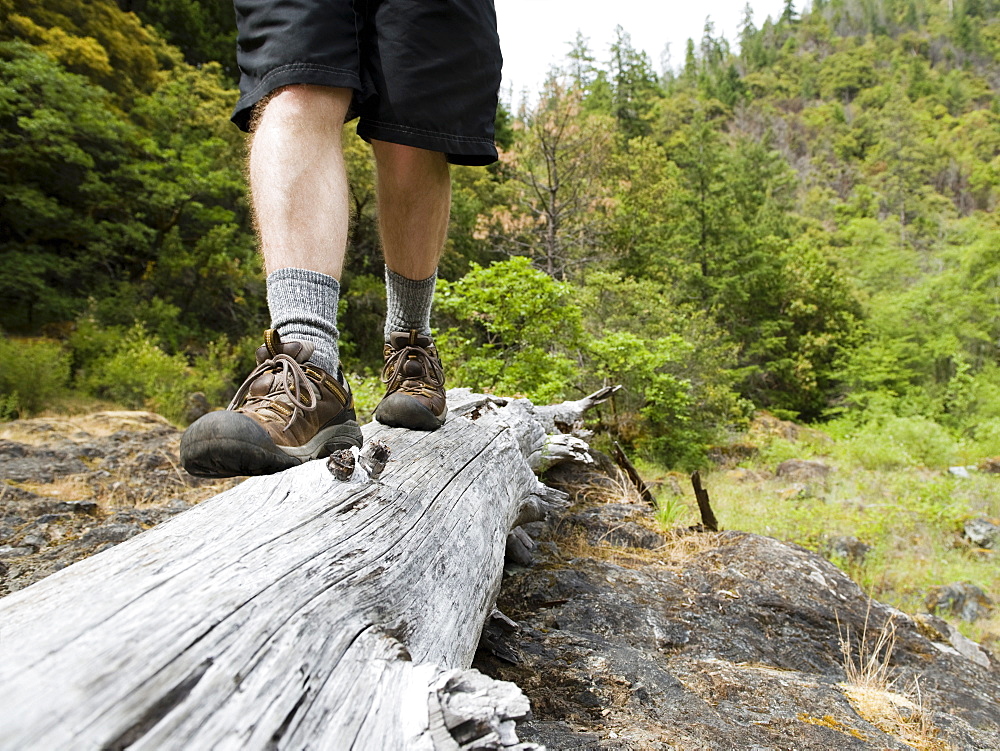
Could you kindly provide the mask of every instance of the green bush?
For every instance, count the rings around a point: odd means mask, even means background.
[[[933,420],[921,417],[896,417],[885,422],[884,429],[887,435],[902,447],[917,463],[930,468],[944,468],[955,462],[960,446],[944,427]]]
[[[0,340],[0,420],[33,415],[51,406],[51,402],[66,389],[70,375],[70,356],[58,341],[43,339],[9,339],[5,337]]]
[[[984,420],[976,426],[974,434],[975,440],[974,448],[979,457],[991,457],[1000,456],[1000,418],[989,418]]]
[[[603,381],[625,386],[616,397],[615,423],[613,429],[618,437],[639,448],[648,451],[672,463],[691,453],[692,449],[700,450],[704,439],[691,425],[692,402],[689,381],[666,371],[668,366],[684,357],[691,348],[680,336],[674,334],[653,339],[646,339],[627,332],[615,332],[589,342],[587,349],[589,360],[588,371]]]
[[[889,417],[871,421],[841,445],[841,450],[849,460],[867,469],[893,469],[915,464],[931,468],[943,468],[956,461],[959,454],[960,446],[944,427],[932,420],[921,417]]]
[[[532,268],[527,258],[513,258],[484,268],[474,264],[466,276],[455,282],[439,281],[436,308],[448,324],[436,339],[452,385],[511,395],[524,395],[541,405],[567,397],[576,369],[569,354],[577,348],[581,333],[581,311],[570,287]]]
[[[169,355],[151,338],[142,326],[137,325],[116,341],[116,346],[95,362],[80,377],[80,384],[95,396],[113,401],[127,408],[153,410],[175,421],[184,420],[189,394],[198,391],[203,392],[212,405],[222,406],[233,389],[233,377],[242,358],[241,346],[231,346],[223,339],[210,343],[206,353],[195,358],[193,366],[182,354]]]
[[[838,452],[853,464],[869,470],[889,470],[904,467],[914,463],[905,449],[879,432],[867,430],[857,434],[838,446]]]
[[[104,358],[117,346],[127,333],[127,329],[116,326],[101,326],[91,317],[81,317],[76,322],[73,330],[68,337],[66,343],[71,355],[72,369],[77,378],[83,376],[98,362]]]

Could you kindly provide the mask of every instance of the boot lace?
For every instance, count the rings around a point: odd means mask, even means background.
[[[283,428],[286,432],[299,416],[306,412],[315,411],[321,398],[319,390],[295,359],[285,354],[279,354],[262,362],[247,378],[227,408],[231,410],[241,407],[250,407],[259,410],[264,408],[281,415],[281,410],[275,409],[272,405],[279,401],[289,404],[294,408],[291,417]],[[249,390],[257,377],[267,372],[278,374],[270,392],[264,396],[250,395]],[[275,389],[275,383],[281,387]],[[308,393],[308,399],[303,398]]]
[[[381,375],[381,380],[390,392],[401,390],[405,393],[433,397],[437,395],[444,382],[443,368],[438,358],[430,353],[428,349],[414,345],[409,345],[393,351],[386,359]],[[420,380],[406,377],[401,371],[411,356],[423,365],[424,377]]]

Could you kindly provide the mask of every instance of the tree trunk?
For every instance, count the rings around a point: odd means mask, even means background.
[[[556,424],[573,424],[586,408],[610,395],[610,389],[578,402],[537,409],[524,400],[502,400],[457,390],[449,392],[450,419],[434,434],[366,425],[366,441],[382,440],[392,452],[385,473],[376,481],[357,471],[351,481],[336,481],[322,460],[277,475],[253,478],[145,533],[0,600],[0,747],[23,749],[85,748],[120,749],[264,748],[397,749],[530,748],[517,742],[514,722],[528,713],[528,702],[516,687],[467,670],[500,586],[506,540],[513,526],[541,518],[558,495],[538,482],[532,471],[554,461],[585,456],[584,449],[567,436],[547,437]]]

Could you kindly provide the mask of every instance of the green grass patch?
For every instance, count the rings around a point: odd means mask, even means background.
[[[911,613],[925,612],[924,599],[932,586],[968,581],[982,588],[1000,607],[1000,553],[977,550],[962,537],[965,520],[980,516],[1000,519],[1000,476],[972,470],[969,478],[954,477],[947,469],[952,461],[975,461],[975,444],[964,445],[937,424],[922,418],[894,418],[853,431],[841,430],[836,439],[812,429],[800,429],[794,437],[752,430],[737,440],[754,442],[759,453],[735,466],[702,472],[703,485],[709,490],[715,514],[723,528],[763,534],[802,545],[829,558],[875,598]],[[832,468],[826,479],[807,482],[776,476],[778,463],[790,458],[822,460]],[[1000,643],[1000,611],[971,624],[947,617],[967,635],[996,648]],[[862,559],[847,559],[837,554],[832,544],[837,537],[855,537],[870,548]],[[681,482],[684,497],[670,503],[685,505],[695,517],[697,509],[689,483]],[[640,470],[649,482],[666,476],[662,468],[640,463]],[[661,505],[664,526],[678,526],[673,514],[663,514]]]

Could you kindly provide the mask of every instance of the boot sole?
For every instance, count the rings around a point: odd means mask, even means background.
[[[447,414],[447,406],[440,417],[436,416],[428,409],[411,396],[397,392],[384,398],[377,407],[374,413],[374,418],[383,425],[417,430],[432,431],[440,427],[445,421]]]
[[[321,429],[308,443],[298,447],[279,447],[261,426],[248,416],[232,411],[217,411],[204,416],[191,425],[181,439],[180,456],[183,467],[190,474],[197,477],[216,478],[273,474],[342,449],[362,446],[363,438],[360,428],[354,420]]]

